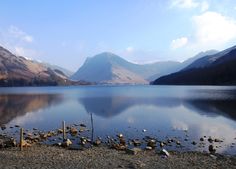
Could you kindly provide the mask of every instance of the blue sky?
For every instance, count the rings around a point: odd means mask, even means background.
[[[0,2],[0,45],[7,48],[17,55],[22,55],[34,59],[56,64],[75,71],[81,66],[86,58],[104,51],[109,51],[119,55],[128,60],[137,63],[146,63],[155,61],[170,60],[182,61],[202,51],[213,49],[221,50],[236,44],[236,0],[72,0],[68,1],[64,0],[42,0],[38,1],[22,0],[4,0]]]

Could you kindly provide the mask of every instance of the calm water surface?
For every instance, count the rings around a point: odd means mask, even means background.
[[[14,88],[0,88],[0,124],[6,124],[8,128],[0,133],[7,132],[14,136],[19,129],[15,128],[9,128],[10,126],[19,125],[30,130],[34,128],[47,131],[60,128],[62,120],[65,120],[68,125],[83,123],[87,125],[87,128],[92,129],[81,134],[88,137],[95,138],[99,136],[105,140],[107,136],[114,136],[119,133],[123,133],[126,138],[143,138],[149,136],[162,140],[175,137],[181,141],[182,147],[177,147],[174,145],[167,147],[168,150],[193,150],[202,151],[207,150],[208,141],[204,141],[206,146],[202,146],[199,140],[203,136],[221,139],[224,143],[213,143],[219,147],[216,152],[231,154],[236,154],[236,150],[235,146],[236,140],[236,87],[229,87],[193,86],[189,87],[183,86],[83,86],[79,87],[36,87]],[[198,145],[192,145],[191,141],[196,141]],[[145,132],[141,131],[144,129],[148,130]],[[51,140],[50,144],[56,142]]]

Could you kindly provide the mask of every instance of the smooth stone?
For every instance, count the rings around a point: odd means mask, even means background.
[[[160,142],[160,147],[164,147],[165,144],[162,142]]]
[[[122,135],[121,133],[117,135],[118,138],[122,138],[123,137],[123,133]]]
[[[96,139],[94,143],[92,143],[96,146],[99,146],[101,144],[101,140],[100,139]]]
[[[132,140],[132,141],[135,147],[136,146],[140,146],[141,145],[141,141],[137,139],[136,139]]]
[[[148,150],[152,150],[153,148],[149,146],[146,146],[145,149]]]
[[[63,133],[63,130],[62,129],[58,129],[57,131],[59,134]]]
[[[75,136],[78,132],[79,131],[75,128],[71,128],[70,130],[70,134],[73,136]]]
[[[62,144],[63,147],[70,147],[68,146],[72,145],[72,143],[70,139],[66,139]]]
[[[169,157],[170,155],[168,151],[164,149],[163,148],[160,152],[161,155],[165,155],[165,156]]]
[[[152,139],[148,141],[147,146],[154,147],[156,147],[156,140]]]

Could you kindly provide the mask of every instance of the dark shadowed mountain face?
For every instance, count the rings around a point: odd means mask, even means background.
[[[154,78],[154,77],[158,77],[164,74],[178,70],[180,63],[178,62],[161,62],[150,64],[140,65],[129,62],[114,54],[105,52],[90,58],[88,58],[83,65],[71,78],[71,79],[75,80],[79,80],[78,79],[92,82],[105,83],[135,83],[142,84],[147,83],[147,81]]]
[[[232,48],[227,49],[214,55],[208,56],[201,58],[193,63],[196,67],[193,68],[189,67],[179,72],[164,76],[154,81],[153,84],[157,84],[180,85],[235,85],[236,83],[236,48],[232,46]],[[204,63],[203,66],[198,65],[195,63],[202,63],[200,62]],[[203,62],[201,61],[206,61],[207,59],[207,62]]]
[[[217,52],[214,51],[209,53],[206,53],[206,55],[204,55],[190,64],[184,69],[183,70],[191,69],[196,68],[202,68],[208,66],[212,63],[216,61],[219,58],[225,55],[234,49],[236,49],[236,46],[234,46],[232,47],[227,49],[220,52],[215,53]]]
[[[206,56],[208,56],[213,55],[218,53],[220,51],[214,50],[209,50],[207,51],[198,53],[198,54],[188,59],[182,63],[181,67],[184,68],[188,67],[189,65],[189,68],[191,64],[192,66],[196,60],[197,62],[197,60]]]

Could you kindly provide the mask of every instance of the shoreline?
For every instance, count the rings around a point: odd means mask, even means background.
[[[120,151],[103,146],[95,146],[91,148],[82,150],[71,150],[67,148],[46,145],[36,144],[31,147],[24,148],[21,152],[18,147],[6,148],[0,149],[0,168],[56,168],[58,169],[63,168],[236,168],[236,156],[221,155],[219,154],[212,155],[208,153],[194,152],[175,152],[177,151],[170,152],[170,157],[164,157],[159,154],[156,150],[145,150],[141,151],[135,155],[130,154],[125,151]]]
[[[166,140],[157,140],[156,138],[148,137],[145,140],[135,139],[130,140],[120,133],[113,137],[109,137],[106,141],[99,137],[94,140],[82,136],[81,134],[88,130],[87,126],[83,123],[74,125],[67,125],[59,129],[43,132],[35,128],[31,131],[26,129],[23,135],[23,142],[19,145],[19,141],[6,135],[0,135],[0,169],[9,168],[54,168],[58,169],[63,168],[176,168],[225,168],[236,168],[236,155],[232,155],[218,154],[216,150],[216,146],[209,147],[209,151],[202,152],[196,151],[169,151],[168,146],[171,145],[181,146],[181,142],[173,137]],[[189,141],[193,144],[207,143],[208,142],[212,145],[215,143],[220,144],[224,141],[216,138],[204,137],[200,139],[199,143]],[[55,144],[46,144],[45,141],[49,141],[54,139],[57,138]],[[15,125],[18,137],[20,126]],[[7,127],[2,125],[1,128],[3,132]],[[22,144],[23,148],[20,152],[20,147]],[[145,145],[147,147],[141,147],[141,145]]]

